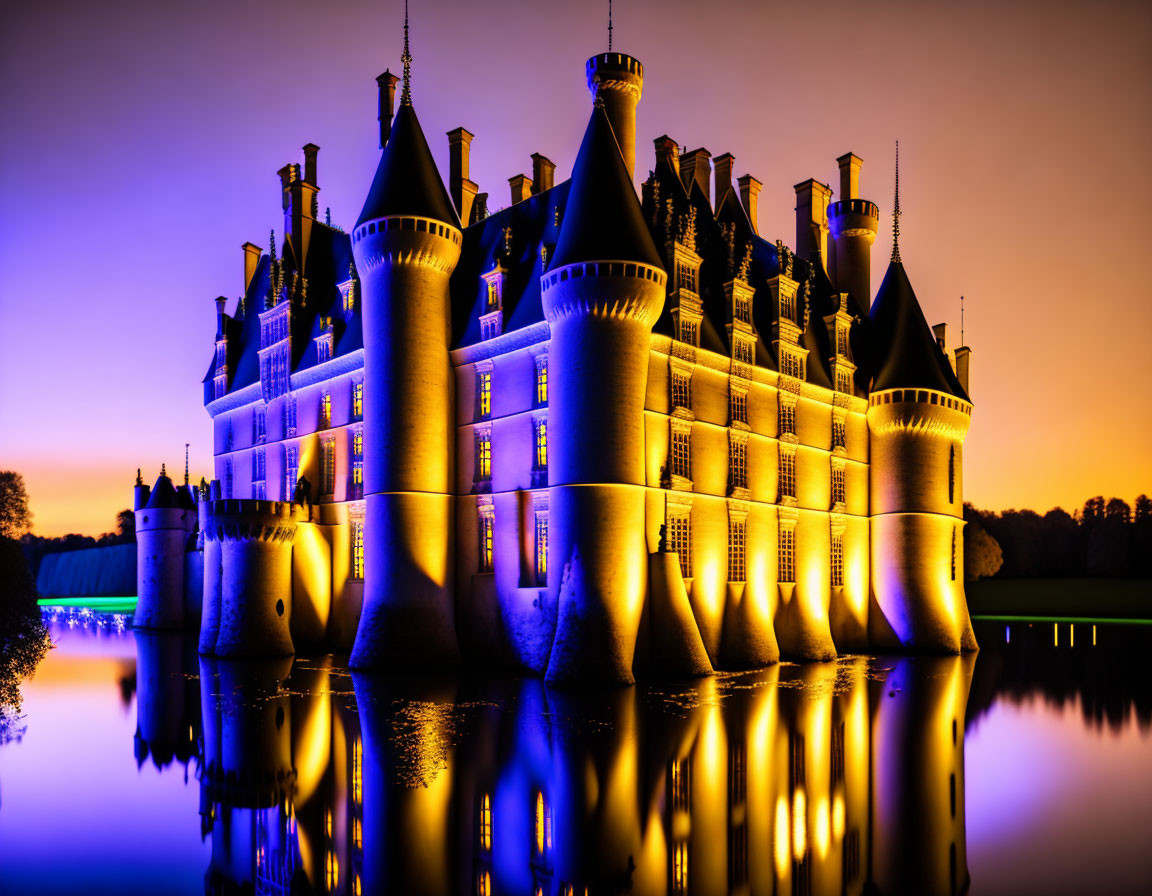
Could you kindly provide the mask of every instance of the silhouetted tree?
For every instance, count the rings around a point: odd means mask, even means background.
[[[47,630],[36,602],[36,590],[20,544],[11,538],[0,536],[0,744],[21,736],[22,730],[17,726],[21,704],[20,683],[32,673],[48,648]]]
[[[0,471],[0,537],[18,539],[30,529],[32,517],[23,476],[15,471]]]
[[[1003,558],[1000,546],[988,533],[977,519],[971,519],[966,525],[964,531],[964,574],[966,582],[993,576],[1001,569]]]

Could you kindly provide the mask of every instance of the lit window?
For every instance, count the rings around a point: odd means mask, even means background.
[[[730,410],[731,422],[747,423],[747,393],[740,391],[732,391],[730,394]]]
[[[795,405],[781,399],[778,406],[779,412],[779,435],[791,434],[795,434],[796,430],[795,413]]]
[[[833,467],[832,472],[831,487],[833,504],[843,504],[846,500],[845,470],[841,467]]]
[[[362,742],[358,736],[354,741],[353,748],[352,798],[354,806],[358,807],[362,804],[363,792],[363,749]],[[352,526],[356,526],[358,522],[354,521]]]
[[[848,356],[848,331],[846,327],[842,326],[837,328],[837,354],[841,356]]]
[[[787,376],[799,379],[803,379],[803,363],[800,357],[790,352],[782,350],[780,355],[781,367],[781,373]]]
[[[362,382],[357,382],[353,385],[352,408],[353,418],[357,420],[362,419],[363,413],[364,386]]]
[[[536,857],[543,858],[550,852],[552,845],[552,819],[550,809],[541,791],[537,791],[534,816],[534,844]]]
[[[787,293],[782,290],[780,296],[780,315],[782,319],[786,319],[795,323],[795,296]]]
[[[697,292],[697,272],[695,266],[684,262],[677,263],[677,274],[678,288],[694,292]]]
[[[674,408],[678,408],[691,409],[691,399],[690,378],[683,374],[676,372],[671,372],[671,387],[672,403]]]
[[[683,577],[689,579],[692,575],[691,539],[691,514],[684,513],[669,517],[667,521],[669,545],[678,556]]]
[[[733,344],[734,358],[738,362],[750,365],[753,363],[753,347],[751,342],[743,339],[735,339]]]
[[[497,278],[492,278],[487,281],[486,304],[486,310],[490,312],[501,308],[500,297],[500,287]]]
[[[480,559],[480,572],[489,572],[493,570],[494,528],[494,515],[490,512],[482,512],[479,519]]]
[[[320,428],[325,429],[331,426],[332,413],[331,394],[326,391],[321,395],[320,412]]]
[[[328,851],[326,858],[326,875],[327,887],[330,892],[336,889],[339,879],[339,868],[337,859],[332,851]]]
[[[691,807],[690,792],[691,762],[689,758],[684,758],[671,761],[670,766],[671,792],[672,807],[674,811],[689,812]]]
[[[535,547],[536,581],[539,586],[546,585],[547,581],[548,519],[548,515],[541,513],[537,513],[535,519]]]
[[[534,427],[534,469],[539,470],[546,470],[548,457],[547,450],[547,420],[535,420]]]
[[[742,297],[735,300],[734,311],[734,315],[735,319],[745,323],[750,323],[750,305],[747,299]]]
[[[688,875],[688,844],[684,841],[678,841],[673,846],[672,869],[672,892],[678,894],[687,893]]]
[[[671,447],[670,468],[671,474],[679,477],[690,478],[690,433],[686,430],[676,428],[671,431],[671,437],[672,443]]]
[[[786,497],[795,498],[796,481],[795,474],[795,454],[790,451],[781,451],[780,458],[779,490],[781,498]]]
[[[548,401],[548,363],[546,357],[540,357],[536,359],[535,405],[540,406],[546,405]]]
[[[490,417],[492,409],[492,375],[491,371],[480,371],[478,374],[478,385],[479,389],[478,400],[478,415],[482,420]]]
[[[352,432],[352,499],[360,499],[363,495],[363,430],[358,428]]]
[[[490,796],[486,793],[481,796],[479,826],[479,837],[481,850],[488,851],[492,849],[492,818]]]
[[[852,385],[851,378],[847,371],[841,370],[837,370],[836,377],[836,390],[843,393],[852,393]]]
[[[476,433],[476,481],[485,482],[491,480],[491,462],[492,458],[491,443],[491,432],[486,430]]]
[[[330,334],[326,334],[316,338],[317,356],[317,364],[328,362],[331,358],[332,352],[332,338]]]
[[[327,438],[321,441],[321,494],[328,496],[334,494],[336,474],[335,439]]]
[[[254,407],[253,416],[253,444],[264,444],[266,440],[266,405],[260,404]]]
[[[747,443],[742,439],[730,438],[729,473],[729,480],[730,488],[737,489],[747,488],[747,464],[746,460],[747,450]]]
[[[779,554],[778,559],[779,569],[778,582],[790,583],[795,581],[795,536],[794,529],[790,526],[781,526],[779,533]]]
[[[746,521],[742,519],[730,519],[729,524],[729,572],[728,579],[732,582],[741,582],[746,580],[746,552],[745,548],[746,542]]]
[[[846,425],[844,419],[838,417],[833,419],[832,426],[832,448],[844,448],[846,444]]]
[[[693,346],[697,345],[697,338],[698,326],[697,322],[693,320],[681,319],[680,326],[680,341]]]
[[[482,869],[477,872],[476,879],[476,888],[475,890],[476,896],[491,896],[491,879],[490,872],[486,869]]]
[[[356,580],[363,580],[365,571],[364,554],[364,524],[362,520],[353,520],[351,525],[352,533],[352,578]]]
[[[843,586],[844,551],[842,534],[835,533],[832,535],[831,554],[831,586],[836,587]]]

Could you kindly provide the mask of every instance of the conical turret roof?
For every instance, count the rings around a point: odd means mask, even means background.
[[[460,222],[436,167],[414,109],[410,103],[401,103],[394,118],[390,135],[381,157],[357,225],[388,216],[408,215],[430,218],[459,228]]]
[[[180,499],[171,480],[167,475],[162,473],[157,480],[151,491],[149,499],[146,505],[147,509],[180,508]]]
[[[870,311],[875,365],[872,391],[905,388],[923,388],[943,392],[965,400],[969,400],[930,330],[901,261],[892,260]]]
[[[645,222],[641,205],[629,176],[609,121],[602,105],[594,108],[573,168],[571,188],[550,270],[580,262],[617,260],[639,262],[663,269],[660,257]]]

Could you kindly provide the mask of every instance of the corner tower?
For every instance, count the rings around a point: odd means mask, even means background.
[[[178,492],[162,465],[161,474],[150,491],[138,473],[135,491],[135,525],[137,545],[137,602],[133,625],[140,629],[177,630],[184,628],[186,616],[184,604],[184,561],[185,547],[189,537],[196,529],[197,513],[188,496],[187,489]]]
[[[871,564],[874,601],[869,622],[870,641],[878,647],[953,654],[977,648],[967,608],[963,580],[963,505],[961,489],[962,452],[973,406],[928,326],[900,259],[898,244],[899,195],[894,206],[894,254],[869,315],[874,335],[875,363],[867,413],[870,443]]]
[[[549,360],[551,385],[549,425],[554,436],[549,464],[549,568],[560,573],[548,596],[557,605],[557,628],[547,672],[548,682],[570,684],[627,684],[633,681],[632,663],[647,581],[643,416],[651,332],[663,306],[666,277],[603,103],[596,102],[574,166],[568,204],[550,269],[540,278],[544,312],[551,329]]]
[[[407,41],[402,97],[362,212],[352,235],[353,253],[361,280],[365,356],[364,471],[365,517],[365,572],[364,603],[350,662],[354,668],[441,666],[456,664],[459,654],[454,622],[452,461],[454,394],[449,352],[450,322],[449,278],[462,251],[460,223],[436,168],[410,99]]]

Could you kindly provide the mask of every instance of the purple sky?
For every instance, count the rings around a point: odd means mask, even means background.
[[[1145,279],[1145,210],[1152,205],[1152,8],[1146,2],[768,3],[616,2],[615,48],[636,55],[647,68],[638,118],[638,177],[652,166],[651,139],[666,132],[682,144],[736,155],[736,170],[762,180],[760,232],[794,243],[794,184],[812,175],[837,186],[835,157],[850,150],[863,157],[862,194],[881,204],[882,232],[874,249],[873,285],[878,285],[890,248],[893,140],[902,141],[903,260],[930,323],[948,321],[955,345],[963,292],[976,409],[966,457],[965,497],[983,507],[1079,505],[1087,496],[1152,492],[1152,420],[1146,391],[1152,380],[1152,290]],[[162,461],[179,469],[185,441],[191,442],[194,478],[210,470],[210,429],[199,386],[211,358],[215,295],[239,296],[245,239],[267,248],[268,230],[281,222],[276,172],[309,140],[319,144],[320,207],[346,228],[354,222],[377,159],[374,75],[400,66],[400,2],[62,3],[8,4],[0,17],[0,192],[7,206],[0,228],[0,465],[26,474],[39,533],[102,532],[129,501],[136,466],[153,479]],[[443,174],[447,172],[445,131],[462,124],[474,133],[472,175],[495,208],[508,204],[507,177],[529,169],[532,151],[548,154],[567,178],[589,111],[582,62],[606,46],[604,3],[428,1],[412,5],[415,104]]]

